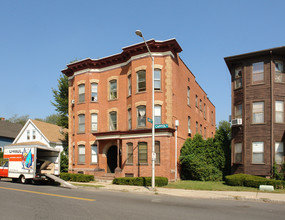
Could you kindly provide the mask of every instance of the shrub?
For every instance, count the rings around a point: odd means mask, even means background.
[[[65,173],[61,173],[60,176],[60,178],[66,181],[81,182],[87,182],[94,181],[94,177],[93,175],[79,174]]]
[[[144,186],[151,186],[151,177],[122,177],[120,178],[116,178],[113,180],[113,184],[122,185],[127,185]],[[155,177],[155,186],[164,186],[168,184],[168,179],[165,177]]]
[[[3,157],[3,152],[0,152],[0,159],[4,158]]]
[[[270,185],[274,186],[275,189],[284,189],[285,187],[285,181],[270,179],[269,179],[262,177],[245,174],[237,174],[233,175],[230,175],[225,177],[225,182],[227,185],[236,186],[243,186],[250,187],[259,188],[260,185]]]

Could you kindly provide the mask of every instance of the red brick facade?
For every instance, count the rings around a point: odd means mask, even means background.
[[[97,60],[87,59],[69,64],[62,72],[69,77],[69,160],[69,172],[80,172],[101,176],[115,172],[117,176],[151,176],[151,123],[146,120],[152,117],[151,100],[152,75],[151,60],[143,43],[134,45],[124,48],[122,53]],[[204,91],[195,80],[195,77],[179,57],[178,53],[182,51],[175,39],[159,42],[152,40],[147,42],[154,57],[154,68],[160,73],[160,77],[155,76],[155,104],[158,108],[156,113],[161,124],[167,124],[168,128],[156,129],[156,136],[155,141],[159,142],[160,149],[158,152],[159,160],[156,165],[156,176],[164,176],[172,180],[175,172],[175,120],[179,120],[178,135],[178,158],[184,142],[189,136],[190,131],[192,138],[196,133],[196,124],[198,124],[198,130],[205,138],[212,137],[215,133],[215,108]],[[91,114],[97,114],[97,124],[91,125]],[[96,83],[97,87],[92,93],[91,83]],[[91,151],[92,144],[97,151],[97,155],[93,150],[93,157]],[[133,152],[127,147],[128,142],[132,144]],[[110,113],[116,115],[116,119],[111,120]],[[127,148],[130,150],[129,161],[127,159]],[[79,122],[79,115],[86,119]],[[190,130],[188,128],[188,117],[190,117]],[[139,152],[139,142],[140,146],[140,163],[138,158]],[[83,94],[79,101],[79,93]],[[93,125],[95,131],[90,130]],[[140,70],[145,78],[140,75]],[[92,99],[92,94],[97,97]],[[196,107],[196,95],[198,103]]]

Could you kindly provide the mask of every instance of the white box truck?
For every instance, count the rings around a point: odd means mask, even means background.
[[[35,181],[45,179],[49,176],[49,178],[53,176],[59,176],[60,172],[60,151],[57,149],[49,148],[43,145],[22,145],[18,144],[4,147],[4,151],[2,165],[0,165],[0,179],[5,177],[10,178],[14,181],[20,180],[21,183],[25,183],[29,181]]]

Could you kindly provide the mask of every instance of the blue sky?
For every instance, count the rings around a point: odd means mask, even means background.
[[[87,57],[95,59],[122,52],[121,48],[141,42],[141,39],[133,33],[138,29],[142,30],[146,39],[165,40],[175,37],[183,50],[180,55],[183,60],[196,77],[196,81],[200,84],[216,107],[216,122],[227,120],[230,113],[231,100],[230,89],[230,76],[223,57],[281,46],[285,46],[285,30],[284,26],[285,18],[285,0],[179,0],[175,1],[171,0],[107,0],[103,1],[89,0],[52,0],[48,1],[40,0],[0,0],[0,100],[0,117],[10,118],[14,115],[28,115],[32,118],[43,118],[56,112],[51,103],[53,99],[51,88],[57,88],[57,80],[67,63],[75,59],[83,59]]]

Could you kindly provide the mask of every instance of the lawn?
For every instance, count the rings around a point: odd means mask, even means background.
[[[225,185],[223,181],[216,182],[208,181],[196,181],[186,180],[183,180],[171,183],[170,183],[166,186],[163,187],[166,188],[184,189],[193,190],[201,190],[220,191],[251,191],[255,192],[260,191],[256,188],[249,187],[235,186],[231,186]],[[275,190],[272,192],[279,193],[285,193],[285,192],[284,188],[283,190]]]

